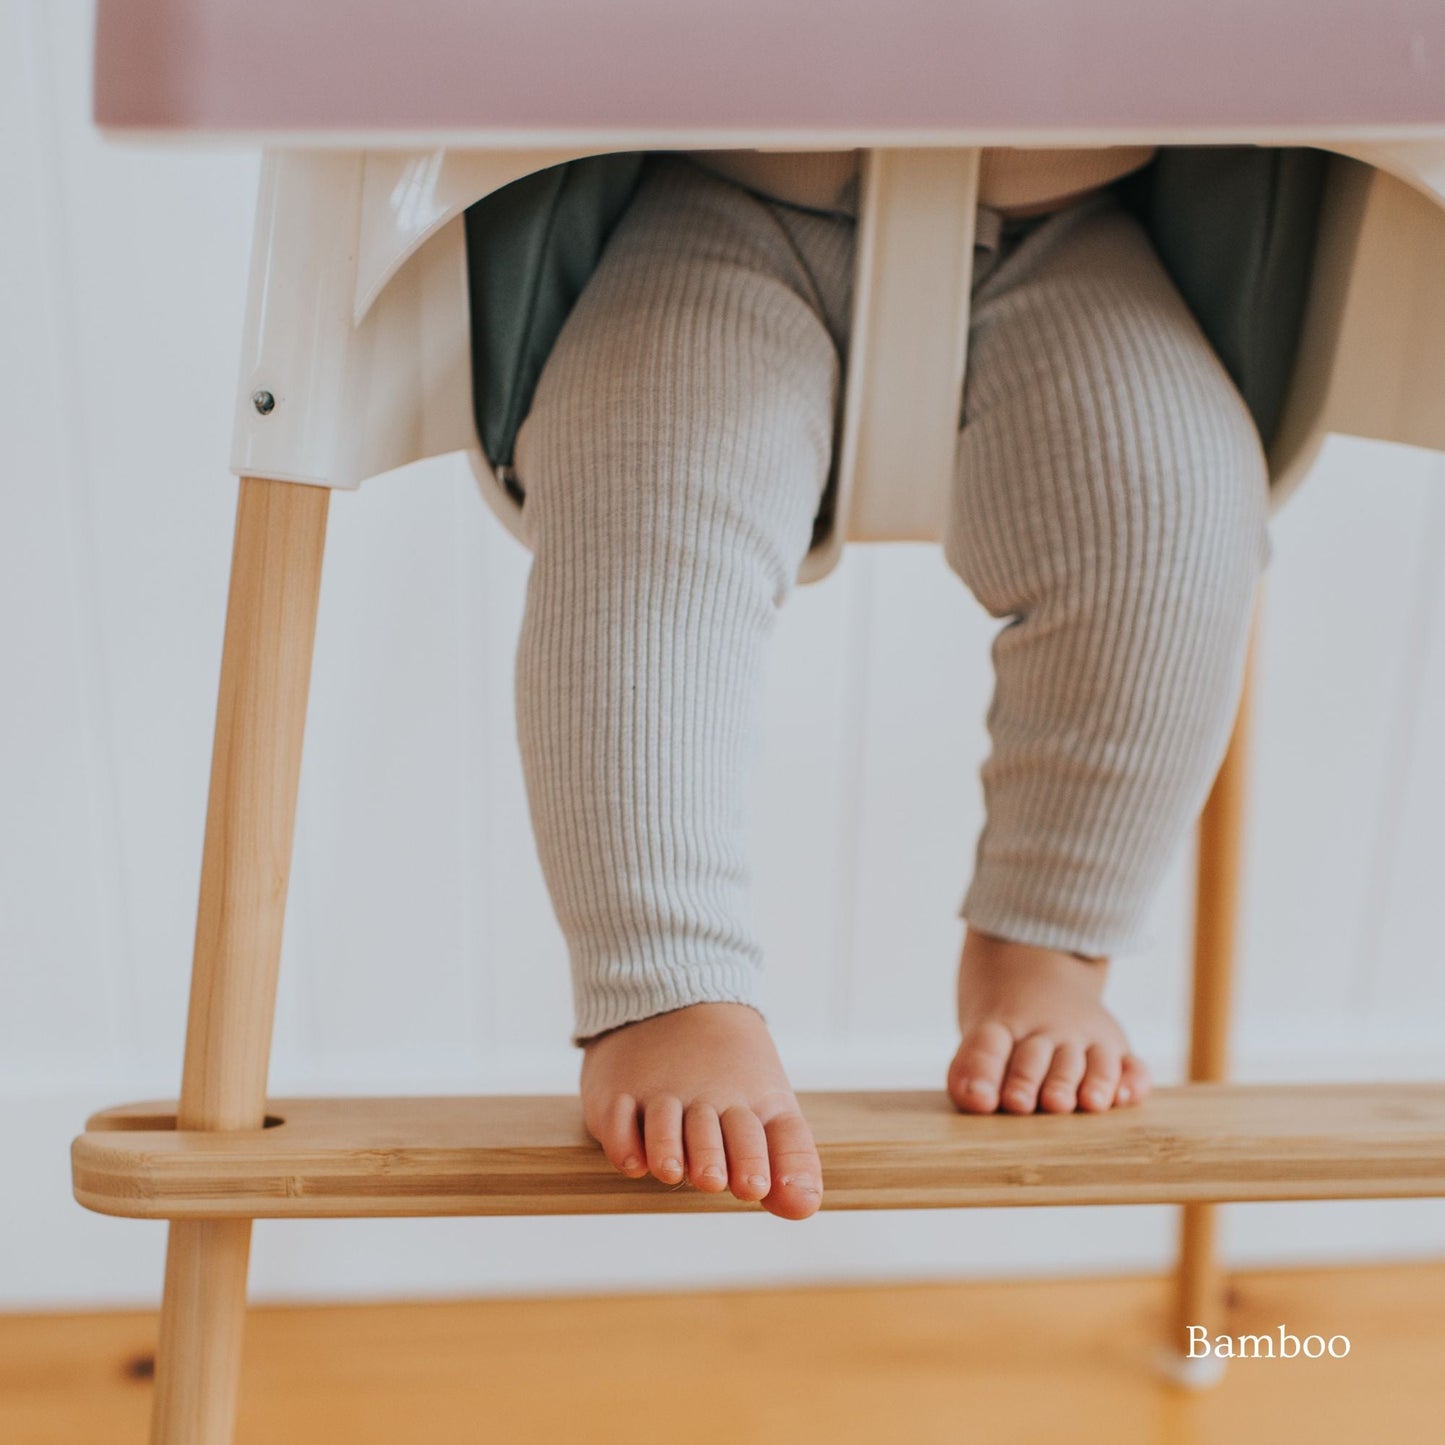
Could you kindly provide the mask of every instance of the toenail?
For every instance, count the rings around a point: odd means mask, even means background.
[[[967,1089],[968,1093],[980,1096],[985,1096],[989,1094],[990,1090],[989,1085],[984,1081],[975,1079],[969,1082]]]
[[[820,1192],[816,1184],[810,1176],[785,1176],[781,1182],[786,1187],[792,1187],[806,1193],[816,1194]]]
[[[637,1169],[641,1166],[641,1161],[636,1155],[628,1155],[623,1163],[623,1169],[629,1171]]]
[[[768,1188],[769,1182],[767,1177],[755,1174],[749,1177],[747,1182],[751,1188],[764,1190]]]
[[[675,1158],[668,1158],[663,1161],[661,1165],[662,1172],[669,1173],[682,1170],[682,1166],[679,1160]]]
[[[1118,1091],[1117,1096],[1117,1101],[1121,1103],[1128,1103],[1132,1097],[1132,1092],[1128,1086],[1121,1086]]]
[[[717,1166],[708,1166],[701,1171],[701,1177],[711,1181],[720,1181],[725,1179],[725,1171],[721,1168]]]

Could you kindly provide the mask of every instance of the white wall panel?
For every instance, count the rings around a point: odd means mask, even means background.
[[[97,615],[79,451],[77,398],[71,386],[73,340],[64,293],[61,197],[50,164],[55,123],[42,35],[29,8],[10,4],[0,9],[0,378],[0,627],[0,865],[0,1078],[19,1084],[37,1073],[59,1074],[83,1058],[115,1057],[125,957],[121,894],[115,864],[115,812],[107,747],[96,715],[104,704],[98,662]]]
[[[1434,457],[1412,459],[1433,472],[1433,484],[1418,533],[1401,550],[1416,572],[1417,590],[1408,613],[1393,624],[1411,635],[1411,658],[1397,693],[1397,733],[1387,778],[1395,815],[1378,836],[1378,851],[1372,862],[1372,896],[1361,933],[1360,970],[1353,994],[1374,1019],[1432,1031],[1441,1059],[1445,1061],[1445,564],[1445,467]]]
[[[525,1058],[531,1051],[565,1051],[572,1018],[566,946],[551,910],[533,839],[516,734],[514,664],[531,556],[468,496],[471,523],[481,535],[480,574],[466,598],[468,624],[480,628],[480,646],[464,655],[482,706],[476,730],[481,789],[474,797],[484,825],[477,881],[483,906],[475,961],[486,977],[487,1046],[494,1057]],[[581,1060],[566,1053],[569,1068],[575,1070]],[[573,1073],[563,1087],[576,1081]]]
[[[1315,475],[1276,519],[1262,662],[1246,961],[1241,997],[1242,1020],[1281,1019],[1293,1027],[1357,1012],[1353,984],[1374,933],[1369,915],[1375,859],[1397,831],[1399,799],[1388,785],[1405,718],[1396,709],[1406,678],[1423,664],[1412,620],[1423,581],[1417,546],[1425,535],[1431,497],[1445,481],[1440,462],[1421,453],[1338,439],[1330,444]]]
[[[757,915],[767,971],[762,1007],[775,1028],[803,1038],[829,1037],[846,1007],[848,921],[838,904],[848,893],[855,804],[851,766],[863,720],[855,691],[857,680],[849,625],[858,584],[855,553],[824,581],[796,589],[781,611],[769,661],[760,747],[754,770],[752,842]]]
[[[937,549],[914,544],[872,548],[873,584],[868,611],[858,619],[857,645],[867,650],[859,683],[865,728],[862,764],[852,785],[859,789],[856,892],[853,898],[853,1007],[850,1025],[858,1030],[948,1032],[953,1028],[952,974],[963,932],[958,915],[982,812],[977,770],[987,748],[983,722],[990,691],[987,647],[996,626],[970,598]]]
[[[464,802],[455,784],[468,721],[460,711],[462,671],[457,654],[457,556],[448,539],[454,513],[451,472],[434,466],[380,481],[360,496],[340,494],[333,499],[317,645],[298,831],[298,888],[306,893],[306,936],[296,941],[307,966],[305,1049],[322,1060],[339,1051],[407,1057],[431,1049],[460,1054],[475,1045],[475,970],[465,966],[468,925],[457,838]]]

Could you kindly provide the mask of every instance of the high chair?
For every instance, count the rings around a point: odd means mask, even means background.
[[[466,452],[488,504],[516,532],[519,507],[505,470],[482,452],[472,383],[465,212],[515,180],[579,158],[666,147],[863,148],[853,330],[830,501],[800,579],[825,576],[847,540],[938,539],[952,469],[964,372],[979,146],[1109,144],[1310,146],[1329,153],[1296,358],[1268,454],[1276,505],[1300,482],[1329,431],[1445,449],[1445,16],[1392,0],[1180,8],[1095,0],[1081,29],[1076,0],[1008,9],[967,0],[901,0],[886,9],[853,0],[746,0],[685,18],[661,0],[578,8],[569,32],[527,1],[375,3],[191,0],[184,17],[166,0],[99,0],[95,118],[112,134],[259,141],[266,147],[231,458],[240,483],[180,1100],[103,1109],[71,1145],[76,1200],[106,1214],[170,1220],[153,1433],[157,1445],[224,1445],[233,1433],[251,1220],[261,1218],[721,1211],[751,1205],[619,1176],[586,1134],[575,1097],[267,1099],[267,1068],[329,495],[426,455]],[[1211,1211],[1217,1201],[1445,1196],[1445,1082],[1247,1086],[1224,1083],[1245,797],[1247,705],[1200,826],[1190,1082],[1108,1115],[971,1117],[955,1113],[942,1092],[804,1093],[834,1209],[1133,1203],[1184,1205],[1174,1355],[1189,1321],[1214,1330],[1219,1295]],[[823,74],[813,40],[831,24]]]

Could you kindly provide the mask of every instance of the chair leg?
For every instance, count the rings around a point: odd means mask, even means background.
[[[178,1126],[185,1129],[255,1129],[264,1123],[267,1075],[329,496],[327,488],[246,478],[240,485],[206,825]],[[151,1438],[154,1445],[229,1445],[233,1437],[251,1224],[248,1219],[172,1223],[169,1234]]]
[[[1190,1082],[1222,1081],[1227,1077],[1229,1032],[1241,904],[1250,729],[1260,610],[1258,603],[1236,723],[1222,764],[1200,819],[1198,836],[1189,1072]],[[1170,1338],[1167,1347],[1169,1374],[1179,1382],[1199,1388],[1214,1383],[1223,1370],[1213,1355],[1188,1360],[1189,1325],[1203,1325],[1212,1339],[1223,1323],[1223,1283],[1216,1252],[1218,1205],[1189,1203],[1181,1208],[1179,1247]]]

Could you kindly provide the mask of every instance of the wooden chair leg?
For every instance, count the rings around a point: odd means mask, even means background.
[[[240,485],[210,785],[178,1125],[185,1129],[253,1129],[262,1123],[329,496],[327,488],[247,478]],[[251,1220],[174,1222],[169,1234],[152,1427],[152,1445],[229,1445],[234,1435]]]
[[[1190,1082],[1221,1082],[1227,1077],[1229,1032],[1241,904],[1251,711],[1260,609],[1257,605],[1239,710],[1227,751],[1200,820],[1198,835],[1189,1071]],[[1210,1384],[1219,1374],[1214,1357],[1188,1362],[1189,1325],[1204,1325],[1211,1339],[1223,1325],[1224,1283],[1219,1270],[1216,1247],[1218,1205],[1188,1204],[1181,1207],[1179,1249],[1169,1350],[1178,1363],[1211,1366],[1202,1370],[1170,1371],[1187,1384]]]

